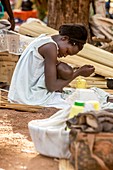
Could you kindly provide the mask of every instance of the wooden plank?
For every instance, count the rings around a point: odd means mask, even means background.
[[[98,81],[104,81],[106,79],[103,77],[98,77],[100,76],[96,77],[92,77],[90,76],[88,77],[84,77],[85,80]]]
[[[40,35],[41,34],[45,34],[43,33],[50,34],[54,34],[58,33],[58,31],[45,25],[43,25],[35,21],[31,23],[25,23],[21,25],[19,29],[19,33],[26,35],[32,35],[30,36],[36,37]]]
[[[74,64],[80,67],[86,64],[89,64],[94,66],[95,68],[95,73],[102,76],[107,77],[113,77],[112,74],[113,76],[113,68],[111,68],[107,66],[105,66],[103,65],[90,60],[77,55],[72,55],[74,56],[68,56],[65,58],[61,58],[60,60],[65,62],[68,63],[73,64],[74,66]]]
[[[8,56],[10,54],[7,52],[0,52],[0,56]]]
[[[87,85],[87,88],[90,88],[95,87],[103,89],[107,89],[107,86],[106,85],[96,84],[94,85]]]
[[[9,85],[11,80],[14,69],[19,58],[19,56],[14,54],[11,54],[7,52],[0,52],[0,82],[6,82],[7,84],[8,85]]]
[[[86,45],[85,43],[83,50],[82,50],[76,55],[79,55],[83,57],[92,60],[90,61],[94,61],[98,63],[102,64],[106,66],[108,66],[112,68],[113,68],[113,54],[109,52],[102,49],[96,47],[87,43]]]
[[[0,61],[16,61],[17,62],[19,58],[19,56],[17,55],[6,53],[2,53],[4,54],[0,54]]]
[[[87,80],[86,81],[87,84],[93,84],[91,85],[95,84],[99,85],[97,84],[103,85],[107,85],[107,81],[105,80],[102,81],[96,80],[97,81],[93,80],[89,80],[91,79]],[[70,83],[76,83],[76,79],[75,79]]]
[[[16,65],[16,62],[8,61],[0,61],[0,82],[7,82],[8,86],[9,85],[11,80],[14,69]]]
[[[108,43],[112,41],[112,40],[105,38],[94,37],[96,36],[92,37],[92,40],[95,42],[107,42]]]
[[[107,87],[107,83],[105,78],[99,77],[84,77],[85,80],[86,78],[86,85],[87,83],[86,87],[88,88],[95,87],[102,88],[106,89]],[[69,86],[73,88],[76,88],[76,82],[77,78],[74,79],[74,80],[69,83]]]
[[[104,90],[112,95],[113,95],[113,89],[102,89]]]
[[[87,84],[86,87],[87,88],[95,87],[103,89],[108,89],[106,85],[107,84]],[[76,83],[71,82],[70,84],[69,82],[69,87],[76,88]]]
[[[103,85],[107,86],[107,82],[105,81],[87,81],[87,84],[90,85]]]
[[[69,160],[64,159],[60,159],[59,162],[59,170],[74,170],[74,167],[70,164]]]
[[[43,108],[43,106],[33,105],[20,104],[16,103],[10,103],[8,100],[8,96],[7,98],[8,95],[8,91],[7,90],[1,89],[0,92],[0,108],[5,109],[9,109],[23,111],[28,112],[29,111],[35,113],[37,113],[38,110]],[[6,93],[5,97],[2,92],[5,92]]]

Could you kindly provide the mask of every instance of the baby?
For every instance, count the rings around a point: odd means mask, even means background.
[[[67,80],[71,79],[73,75],[73,68],[69,65],[66,63],[62,62],[58,62],[57,67],[56,65],[57,69],[57,77],[58,79]],[[56,92],[63,92],[63,89],[61,89]]]
[[[72,78],[73,72],[73,68],[69,65],[68,64],[63,62],[59,62],[56,67],[57,67],[57,76],[59,79],[68,80]]]

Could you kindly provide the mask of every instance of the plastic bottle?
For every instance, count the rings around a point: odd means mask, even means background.
[[[87,86],[86,80],[80,77],[78,77],[76,81],[76,88],[79,88],[86,89],[86,84]]]
[[[71,108],[69,118],[72,118],[73,117],[79,113],[83,113],[84,111],[84,109],[85,103],[81,101],[75,101]]]

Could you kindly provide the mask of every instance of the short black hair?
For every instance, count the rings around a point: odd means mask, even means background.
[[[69,38],[69,42],[73,45],[77,43],[77,44],[82,43],[80,44],[85,44],[87,39],[88,34],[87,31],[86,27],[82,24],[64,24],[60,26],[59,30],[59,34],[63,36],[68,36]]]

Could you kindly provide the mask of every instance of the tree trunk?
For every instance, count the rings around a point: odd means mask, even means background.
[[[89,8],[90,0],[48,0],[48,26],[49,26],[55,29],[58,29],[60,25],[64,24],[65,23],[84,23],[88,28],[89,22]]]

